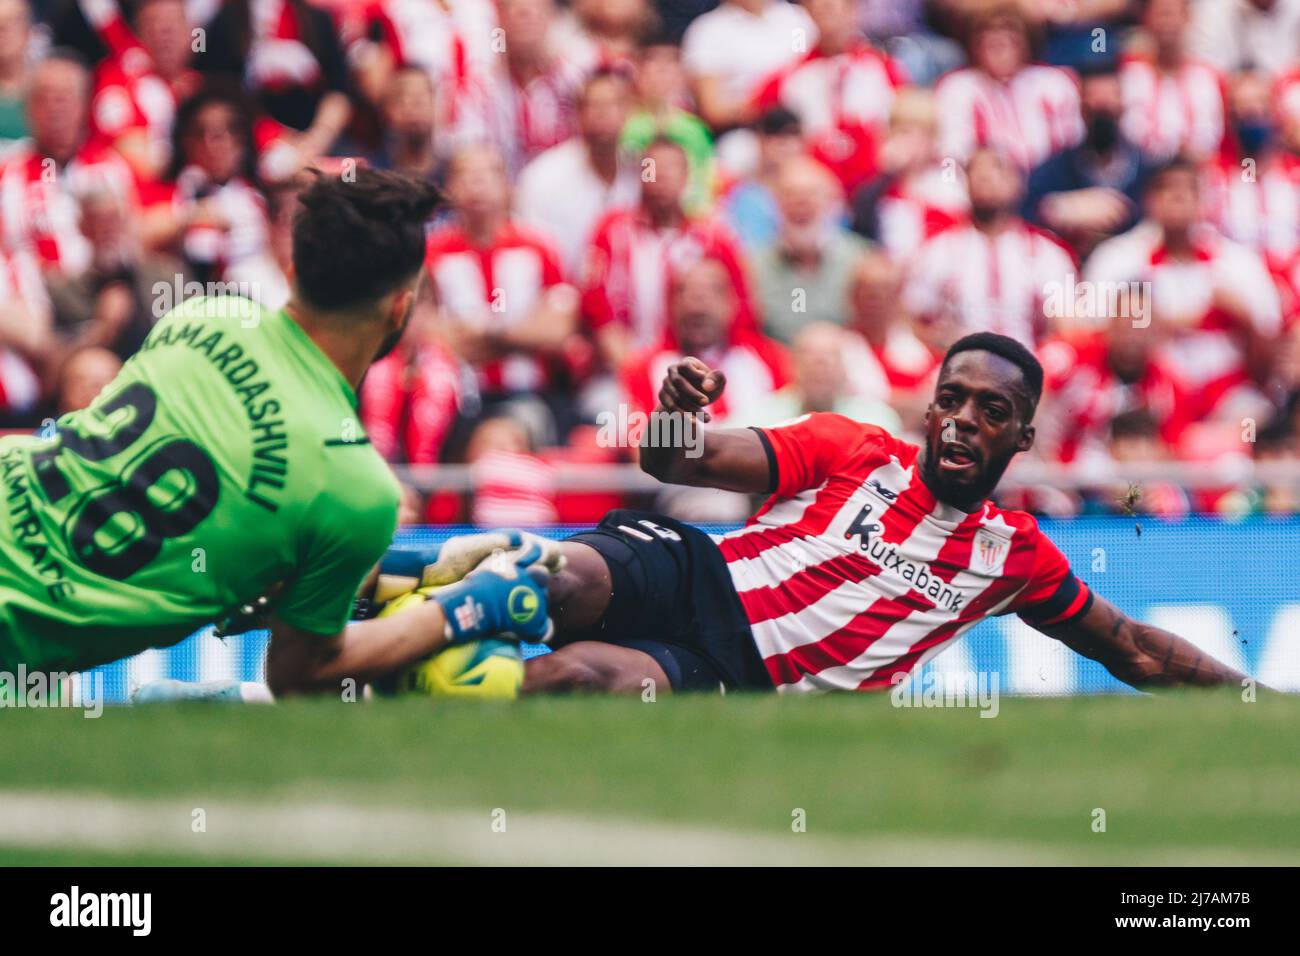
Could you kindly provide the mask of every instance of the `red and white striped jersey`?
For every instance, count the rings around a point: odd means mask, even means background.
[[[557,488],[556,470],[553,465],[534,455],[496,449],[486,452],[470,465],[473,488],[471,520],[481,527],[532,527],[556,523],[558,518],[555,500]]]
[[[818,48],[773,75],[760,89],[755,99],[759,113],[779,105],[798,115],[811,153],[835,172],[849,192],[876,173],[875,145],[877,134],[886,127],[897,88],[908,81],[900,65],[862,39],[840,54],[828,55]]]
[[[426,263],[437,303],[450,319],[480,331],[497,331],[528,320],[551,291],[562,285],[576,301],[577,292],[564,284],[557,255],[545,241],[530,231],[508,223],[488,247],[476,247],[458,225],[452,224],[434,232],[428,239]],[[480,388],[488,392],[534,391],[550,384],[550,368],[540,355],[517,352],[477,367]]]
[[[1031,64],[1024,67],[1004,84],[980,70],[968,67],[948,73],[936,83],[935,94],[941,130],[939,154],[963,162],[979,147],[992,147],[1027,171],[1056,152],[1079,143],[1084,133],[1078,88],[1072,76],[1058,67]]]
[[[643,349],[663,345],[669,324],[668,305],[670,283],[674,274],[705,257],[717,258],[729,272],[737,305],[736,325],[748,329],[757,327],[751,293],[739,239],[723,221],[704,218],[685,221],[681,227],[657,230],[640,207],[612,211],[597,225],[586,253],[582,274],[582,313],[593,330],[612,324],[624,326],[631,335],[634,348]]]
[[[1157,161],[1166,160],[1179,153],[1187,153],[1199,159],[1210,158],[1221,149],[1225,132],[1225,105],[1222,77],[1212,66],[1191,59],[1175,72],[1162,72],[1149,58],[1131,57],[1125,60],[1120,70],[1123,104],[1121,127],[1126,137],[1141,149],[1148,158]]]
[[[752,331],[736,331],[733,326],[732,341],[715,349],[697,352],[697,356],[709,366],[725,373],[728,384],[726,390],[709,408],[713,423],[723,424],[730,420],[741,419],[769,400],[774,393],[788,384],[790,377],[789,359],[782,346],[773,340]],[[670,368],[686,357],[677,347],[650,349],[632,356],[619,372],[624,393],[635,409],[648,414],[656,407],[659,388]]]
[[[1193,405],[1154,349],[1139,380],[1124,383],[1116,374],[1109,363],[1110,343],[1104,332],[1092,331],[1050,338],[1037,353],[1045,371],[1044,399],[1035,418],[1037,434],[1035,448],[1063,462],[1109,460],[1107,441],[1110,421],[1118,414],[1140,408],[1150,412],[1159,424],[1162,439],[1173,449],[1196,414]]]
[[[19,303],[42,322],[48,319],[49,303],[38,267],[27,254],[6,255],[0,248],[0,303],[8,304]],[[30,408],[40,398],[40,384],[30,365],[15,351],[0,344],[0,411]]]
[[[1002,510],[988,503],[969,514],[937,501],[921,480],[917,448],[878,428],[831,413],[818,413],[772,428],[758,430],[769,448],[776,475],[775,493],[747,526],[718,541],[766,668],[778,692],[887,689],[896,675],[911,672],[985,617],[1016,612],[1036,627],[1060,623],[1086,610],[1091,592],[1072,574],[1067,561],[1027,513]]]
[[[97,68],[90,114],[92,135],[112,143],[128,133],[142,131],[147,138],[150,159],[159,170],[171,160],[171,136],[179,97],[199,86],[200,76],[196,71],[186,71],[175,87],[153,71],[147,57],[128,56],[108,59]]]
[[[1209,226],[1197,230],[1188,257],[1173,257],[1164,243],[1163,230],[1146,221],[1130,231],[1101,243],[1088,258],[1082,277],[1100,291],[1134,282],[1148,284],[1153,319],[1176,333],[1161,345],[1162,358],[1190,395],[1194,395],[1198,415],[1208,415],[1223,396],[1248,380],[1243,347],[1234,332],[1235,324],[1219,303],[1226,294],[1242,308],[1260,335],[1273,337],[1281,331],[1281,305],[1279,295],[1262,258],[1256,252],[1229,240]]]
[[[87,142],[71,161],[60,167],[28,146],[18,151],[0,169],[0,224],[3,228],[3,243],[8,249],[32,254],[44,269],[76,274],[90,265],[91,246],[80,230],[79,198],[89,194],[106,191],[121,197],[132,206],[136,203],[134,178],[125,161],[109,147],[99,142]]]
[[[875,214],[878,225],[878,241],[897,262],[909,262],[923,242],[962,219],[968,210],[967,194],[963,176],[936,164],[916,175],[895,180],[876,201]]]
[[[452,128],[448,131],[451,143],[491,142],[501,150],[511,176],[517,176],[526,164],[547,150],[564,142],[577,133],[577,98],[591,65],[574,62],[562,57],[555,57],[547,71],[520,84],[503,64],[491,63],[489,69],[467,73],[451,95]]]
[[[903,298],[908,309],[913,315],[951,318],[963,332],[992,331],[1011,336],[1032,348],[1050,331],[1046,307],[1049,300],[1071,286],[1075,271],[1074,258],[1058,238],[1019,219],[1010,226],[990,235],[966,220],[939,232],[921,245],[911,269]]]

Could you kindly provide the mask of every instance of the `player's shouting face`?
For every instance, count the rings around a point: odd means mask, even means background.
[[[938,499],[967,512],[992,493],[1013,456],[1032,447],[1034,435],[1032,420],[1037,398],[1019,366],[1001,355],[975,349],[954,354],[941,370],[934,397],[925,415],[926,437],[922,469],[923,478]]]

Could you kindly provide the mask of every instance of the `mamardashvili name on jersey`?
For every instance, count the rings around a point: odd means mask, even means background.
[[[287,311],[264,310],[249,300],[227,296],[190,299],[159,320],[144,344],[89,407],[61,416],[55,428],[39,436],[0,437],[0,670],[24,664],[31,668],[82,669],[179,640],[259,596],[275,591],[275,614],[285,623],[312,634],[331,635],[344,628],[358,584],[389,543],[397,521],[397,482],[360,428],[355,391],[339,370]]]
[[[1092,599],[1087,587],[1072,574],[1067,561],[1027,513],[1002,510],[989,503],[969,514],[938,501],[920,478],[919,449],[878,428],[829,413],[817,413],[774,428],[756,429],[768,447],[776,476],[775,493],[747,526],[718,541],[771,679],[779,691],[873,690],[889,687],[895,676],[914,670],[986,616],[1017,612],[1036,627],[1059,623],[1084,611]]]

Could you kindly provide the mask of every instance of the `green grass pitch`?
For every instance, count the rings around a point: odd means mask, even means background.
[[[980,718],[976,709],[895,709],[886,694],[785,700],[772,697],[529,700],[501,705],[409,699],[368,703],[293,701],[271,707],[182,705],[111,709],[93,721],[72,710],[0,712],[0,863],[231,863],[754,862],[1198,864],[1300,863],[1300,699],[1276,696],[1245,704],[1236,692],[1177,693],[1147,698],[1002,699],[997,718]]]

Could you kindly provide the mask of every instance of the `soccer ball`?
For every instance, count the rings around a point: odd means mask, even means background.
[[[375,692],[382,695],[419,694],[437,697],[473,697],[489,699],[513,699],[518,696],[524,677],[524,662],[517,643],[498,639],[484,639],[445,648],[395,674],[374,683]],[[386,617],[411,609],[429,600],[435,588],[421,588],[402,595],[388,602],[377,617]]]

